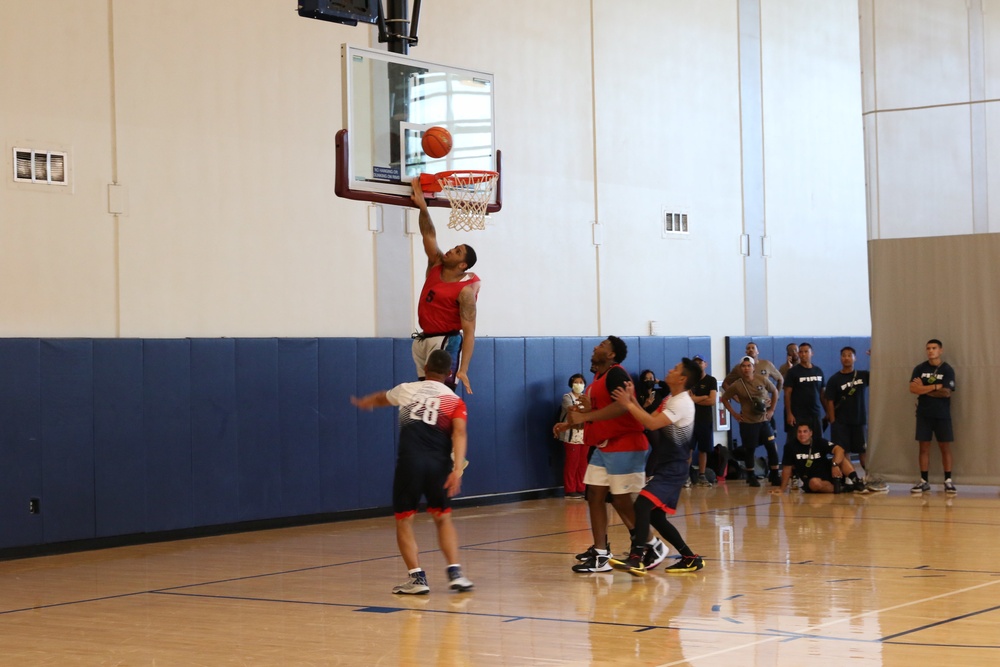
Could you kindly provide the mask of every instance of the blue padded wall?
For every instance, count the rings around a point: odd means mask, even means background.
[[[40,374],[40,341],[36,339],[0,339],[0,548],[40,543],[44,540],[42,514],[29,514],[29,499],[43,497],[43,476],[41,440]]]
[[[281,516],[314,514],[322,511],[320,483],[321,477],[319,422],[319,368],[318,363],[319,345],[316,339],[280,339],[277,349],[278,393],[278,420],[281,462]]]
[[[387,507],[391,505],[391,483],[395,461],[396,410],[384,408],[367,412],[358,412],[358,437],[356,442],[344,442],[339,446],[347,448],[358,447],[360,456],[357,476],[350,483],[358,488],[359,508]],[[362,396],[394,386],[394,343],[392,339],[359,339],[357,348],[358,372],[356,395]],[[342,406],[335,406],[334,410],[357,411],[349,402]]]
[[[338,512],[360,507],[360,492],[361,462],[368,457],[361,442],[359,423],[363,415],[350,404],[350,396],[359,395],[359,341],[355,339],[322,339],[318,341],[319,441],[320,507],[322,512]]]
[[[40,380],[40,407],[43,480],[44,494],[41,505],[44,528],[44,541],[48,543],[95,538],[95,481],[93,340],[62,339],[41,341],[39,370]]]
[[[145,531],[146,485],[146,443],[143,436],[143,342],[137,339],[93,340],[93,429],[96,535],[100,537]]]
[[[145,531],[149,532],[184,528],[192,525],[194,520],[192,462],[192,424],[191,341],[182,339],[151,339],[143,342],[142,441],[145,447],[146,511]]]
[[[525,390],[525,348],[524,339],[495,339],[494,352],[494,379],[495,393],[493,409],[496,439],[494,444],[498,486],[496,491],[507,492],[527,488],[527,469],[529,456],[526,429],[527,396]]]
[[[192,501],[195,526],[233,523],[239,520],[239,492],[236,383],[236,341],[232,339],[194,339],[190,341],[191,411]]]
[[[236,403],[239,481],[239,520],[243,521],[281,516],[282,504],[282,481],[277,378],[277,339],[238,339],[236,345]]]
[[[562,454],[561,442],[552,437],[551,428],[558,413],[561,398],[565,391],[561,391],[563,379],[555,375],[554,339],[550,338],[526,338],[524,352],[525,438],[525,489],[543,488],[561,484]]]
[[[349,399],[415,379],[409,339],[0,339],[0,549],[390,506],[398,434],[396,410],[358,411]],[[590,355],[602,338],[479,338],[470,370],[474,394],[458,390],[469,406],[469,468],[463,477],[463,497],[561,487],[562,452],[551,431],[569,375],[581,371],[590,382]],[[630,338],[625,366],[633,375],[648,366],[660,376],[681,357],[710,350],[708,338]],[[28,513],[29,498],[41,499],[41,514]]]
[[[483,338],[477,340],[469,372],[473,393],[469,395],[458,391],[466,402],[469,411],[468,430],[469,451],[468,456],[470,464],[463,477],[462,494],[468,496],[497,493],[504,486],[498,467],[502,464],[499,450],[509,441],[504,434],[498,433],[497,414],[498,407],[495,374],[495,344],[498,339]]]

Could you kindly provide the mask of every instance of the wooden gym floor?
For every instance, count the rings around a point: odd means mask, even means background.
[[[779,498],[731,481],[715,488],[686,490],[675,521],[693,548],[707,559],[704,571],[672,576],[658,569],[641,579],[622,572],[583,575],[570,572],[574,554],[591,544],[586,503],[556,498],[456,510],[463,565],[477,588],[466,595],[449,592],[429,516],[418,516],[418,534],[432,590],[427,596],[393,596],[389,590],[406,577],[389,517],[0,562],[0,665],[689,665],[997,665],[1000,661],[1000,501],[996,487],[959,487],[959,496],[947,499],[937,484],[931,494],[912,498],[906,485],[892,485],[890,494],[819,496],[797,493]],[[626,548],[626,531],[619,525],[612,528],[612,548],[618,553]]]

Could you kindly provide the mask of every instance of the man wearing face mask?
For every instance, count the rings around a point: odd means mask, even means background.
[[[585,490],[584,477],[588,463],[588,446],[584,444],[584,433],[583,424],[558,433],[557,437],[563,442],[565,451],[564,474],[564,483],[565,499],[583,499]],[[572,391],[563,395],[559,422],[564,422],[568,411],[572,406],[581,409],[585,406],[581,398],[586,385],[585,380],[582,374],[574,374],[569,379],[569,385]]]

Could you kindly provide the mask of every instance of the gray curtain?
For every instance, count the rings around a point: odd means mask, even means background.
[[[915,438],[915,397],[907,390],[913,367],[926,360],[925,341],[936,337],[944,343],[943,357],[956,371],[956,389],[951,402],[955,436],[953,447],[955,484],[1000,484],[1000,443],[992,430],[1000,410],[1000,402],[989,388],[1000,375],[1000,234],[971,235],[870,241],[869,248],[872,319],[872,338],[869,446],[869,471],[883,474],[889,481],[915,481],[919,474]],[[932,485],[942,482],[940,453],[935,443],[931,449],[930,468]]]

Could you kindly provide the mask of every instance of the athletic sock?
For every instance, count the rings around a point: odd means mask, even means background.
[[[929,478],[929,471],[922,471],[921,473],[921,477],[924,482],[928,482]]]
[[[945,471],[944,474],[945,479],[950,479],[952,478],[952,474],[951,471]]]

